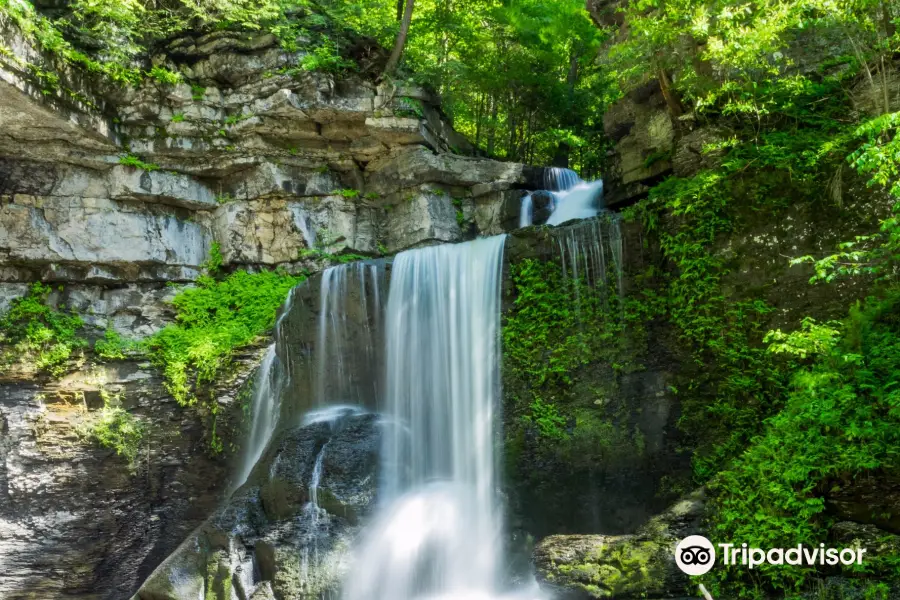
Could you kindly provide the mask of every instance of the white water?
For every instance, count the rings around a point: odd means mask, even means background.
[[[316,360],[316,392],[315,405],[319,407],[340,403],[365,404],[378,397],[379,385],[376,341],[382,312],[381,301],[385,265],[374,262],[356,262],[330,268],[323,272],[321,281]]]
[[[533,203],[531,194],[528,194],[522,198],[520,210],[519,227],[527,227],[533,224]]]
[[[265,450],[276,427],[280,410],[280,387],[281,380],[278,373],[279,361],[273,344],[268,349],[261,364],[257,371],[250,407],[251,424],[249,437],[244,448],[234,481],[233,489],[237,489],[246,481],[259,458]]]
[[[574,171],[566,168],[552,167],[544,169],[544,181],[545,189],[549,191],[565,191],[573,188],[577,185],[583,182],[579,175]]]
[[[556,226],[575,219],[588,219],[596,216],[601,208],[603,193],[603,181],[599,180],[594,182],[584,182],[573,170],[553,167],[544,170],[544,188],[554,196],[553,212],[545,224]],[[532,195],[528,194],[522,200],[520,211],[519,227],[525,227],[532,225],[534,211]]]
[[[574,219],[588,219],[597,215],[600,208],[599,201],[602,196],[603,188],[602,179],[594,182],[587,183],[583,182],[564,192],[555,192],[556,207],[547,221],[548,225],[559,225]]]
[[[502,596],[502,514],[497,493],[494,416],[500,390],[499,363],[500,283],[504,235],[458,245],[439,246],[402,253],[394,261],[387,311],[387,349],[386,412],[390,426],[386,427],[381,471],[380,508],[361,542],[343,592],[344,600],[490,599]]]

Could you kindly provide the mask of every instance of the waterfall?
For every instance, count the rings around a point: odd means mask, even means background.
[[[314,378],[316,382],[315,405],[319,407],[335,404],[377,404],[379,389],[378,334],[382,312],[382,293],[384,289],[385,261],[356,262],[327,269],[322,273]]]
[[[549,167],[544,170],[544,181],[545,189],[549,191],[566,191],[571,189],[583,182],[576,172],[567,168]]]
[[[344,600],[401,600],[447,598],[494,598],[501,587],[502,553],[501,511],[498,498],[494,411],[499,401],[500,384],[499,363],[500,285],[505,235],[457,245],[445,245],[400,253],[393,264],[387,312],[386,425],[380,484],[380,508],[357,549],[356,560],[343,589]]]
[[[559,225],[574,219],[586,219],[596,216],[600,208],[599,201],[602,197],[603,187],[602,179],[591,183],[582,182],[566,191],[555,193],[556,201],[556,207],[547,222],[548,225]]]
[[[522,198],[520,210],[519,228],[530,226],[533,224],[533,203],[531,194],[527,194]]]
[[[605,285],[613,275],[617,286],[616,294],[619,298],[623,296],[624,245],[621,230],[621,217],[614,213],[605,213],[601,218],[585,221],[563,229],[554,230],[553,235],[556,240],[564,277],[568,280],[579,280],[591,287],[606,293]]]
[[[308,374],[316,387],[310,393],[316,406],[339,404],[376,405],[380,380],[377,346],[381,340],[376,338],[380,325],[385,274],[384,261],[354,263],[328,268],[321,275],[319,313],[317,318],[316,345],[319,350],[312,370]],[[277,426],[281,410],[281,399],[293,374],[289,372],[294,360],[295,344],[286,342],[285,322],[297,297],[301,296],[308,284],[302,282],[288,295],[275,326],[275,344],[269,347],[257,371],[250,403],[250,421],[249,432],[235,472],[233,491],[242,485],[265,450]]]
[[[552,212],[545,224],[550,225],[560,225],[571,220],[588,219],[596,216],[602,207],[603,189],[603,180],[592,182],[584,182],[573,170],[553,167],[545,169],[544,174],[545,191],[550,193],[553,197]],[[520,211],[519,227],[525,227],[534,224],[534,199],[532,194],[528,194],[522,200]]]
[[[267,350],[263,360],[257,371],[250,406],[250,420],[249,435],[240,459],[234,480],[233,489],[239,488],[247,479],[256,463],[264,451],[277,424],[280,404],[282,378],[280,372],[280,363],[275,350],[275,344],[271,344]]]

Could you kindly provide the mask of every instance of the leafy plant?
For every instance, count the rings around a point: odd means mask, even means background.
[[[78,316],[53,309],[46,303],[52,290],[49,286],[39,283],[33,283],[26,296],[13,300],[9,310],[0,320],[0,343],[12,346],[12,350],[4,353],[4,362],[32,360],[39,371],[47,372],[56,377],[65,373],[66,364],[73,354],[86,346],[88,342],[77,336],[84,323]]]
[[[148,72],[148,76],[160,83],[172,86],[182,82],[183,78],[181,74],[177,72],[171,71],[163,67],[155,66]]]
[[[143,170],[150,172],[159,170],[159,166],[152,163],[146,163],[137,156],[133,154],[127,154],[120,157],[119,164]]]
[[[100,390],[104,400],[104,406],[94,415],[89,416],[88,420],[79,429],[79,434],[103,447],[114,450],[116,454],[126,459],[131,470],[136,470],[140,447],[146,429],[135,416],[130,413],[121,406],[121,398],[117,396],[112,396],[104,390]]]
[[[112,329],[107,329],[104,334],[104,337],[94,342],[94,352],[96,356],[102,360],[121,360],[141,352],[141,346],[140,342],[123,338],[119,333]]]

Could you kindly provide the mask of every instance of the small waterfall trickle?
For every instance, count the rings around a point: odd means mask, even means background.
[[[357,550],[355,564],[344,584],[344,600],[487,599],[502,595],[502,514],[498,494],[494,414],[499,398],[500,277],[505,235],[457,245],[445,245],[400,253],[393,265],[386,321],[387,341],[386,426],[380,485],[380,507]]]
[[[280,406],[281,391],[280,386],[284,383],[281,374],[281,364],[276,353],[276,347],[273,343],[268,349],[257,371],[250,406],[250,420],[249,435],[240,459],[234,480],[233,489],[240,487],[247,479],[256,463],[264,451],[277,425]]]
[[[583,182],[579,175],[571,169],[555,167],[549,167],[544,170],[544,184],[546,190],[554,192],[566,191],[571,189]]]
[[[553,235],[556,240],[564,277],[568,280],[578,280],[595,289],[603,288],[608,285],[610,278],[614,278],[617,296],[622,297],[624,246],[621,229],[621,217],[614,213],[605,213],[601,218],[584,221],[565,228],[554,230]]]
[[[520,228],[530,226],[533,222],[533,202],[531,194],[527,194],[522,198],[520,210],[519,226]]]
[[[603,181],[585,182],[572,170],[553,167],[545,169],[544,174],[545,196],[549,194],[552,198],[550,205],[551,213],[545,224],[557,226],[572,220],[587,219],[595,217],[602,208],[603,188]],[[520,213],[519,226],[524,227],[534,224],[534,199],[536,192],[523,197]]]

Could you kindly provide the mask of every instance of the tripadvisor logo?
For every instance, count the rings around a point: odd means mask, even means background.
[[[861,566],[866,549],[860,548],[826,548],[823,543],[816,547],[807,547],[800,544],[787,549],[775,548],[766,550],[750,547],[746,544],[723,543],[717,544],[718,552],[706,537],[695,535],[681,539],[675,550],[675,562],[684,573],[693,576],[702,575],[710,571],[714,565],[718,556],[722,565],[747,567],[751,570],[764,564],[773,565],[823,565],[834,566],[839,564],[848,565],[856,564]]]

